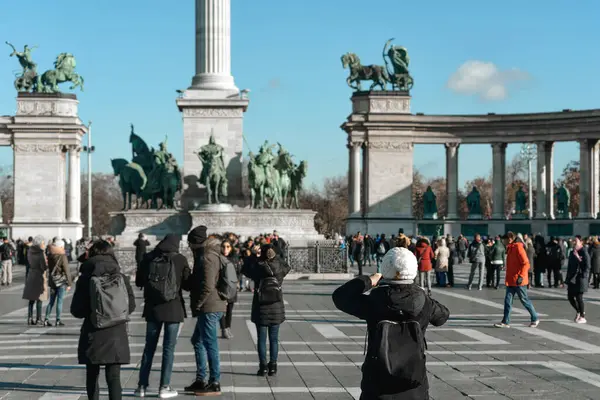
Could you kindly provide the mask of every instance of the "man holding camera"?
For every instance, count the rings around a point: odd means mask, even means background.
[[[506,291],[504,307],[504,317],[501,323],[496,323],[494,326],[498,328],[510,328],[510,315],[514,296],[517,295],[524,307],[531,314],[531,322],[529,326],[535,329],[539,324],[539,318],[527,294],[527,286],[529,282],[528,272],[530,268],[529,260],[525,250],[523,241],[512,232],[508,232],[504,237],[506,249],[506,277],[505,281],[506,287]]]

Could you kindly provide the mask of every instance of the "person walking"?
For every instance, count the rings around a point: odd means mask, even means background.
[[[482,242],[480,234],[476,233],[473,242],[469,245],[467,253],[468,258],[471,263],[471,268],[468,281],[467,287],[468,291],[472,289],[472,284],[474,279],[475,273],[478,269],[479,275],[478,286],[478,290],[482,290],[483,284],[483,268],[486,260],[485,253],[485,247]]]
[[[251,321],[255,324],[257,333],[257,347],[259,362],[259,368],[256,376],[273,376],[277,374],[277,366],[279,346],[279,332],[280,326],[285,320],[285,309],[282,288],[283,280],[291,269],[284,259],[278,256],[272,245],[262,245],[258,257],[248,259],[242,268],[242,274],[253,280],[256,288],[252,301],[251,316]],[[266,345],[267,335],[269,340],[269,361],[267,364],[267,350]]]
[[[89,258],[81,267],[81,275],[77,282],[71,305],[71,313],[75,318],[83,319],[78,346],[78,363],[86,366],[86,387],[88,400],[98,400],[100,396],[99,376],[101,366],[104,366],[108,390],[109,400],[122,400],[122,389],[120,377],[121,365],[131,363],[127,326],[128,316],[136,309],[135,298],[128,277],[122,274],[111,244],[102,240],[93,244],[89,251]],[[99,304],[93,304],[92,297],[96,298]],[[111,305],[106,310],[102,305],[107,303]]]
[[[448,279],[448,287],[454,287],[454,266],[459,264],[458,259],[459,258],[456,243],[450,234],[447,239],[447,245],[449,249],[450,253],[448,269],[447,277]]]
[[[150,246],[150,242],[147,239],[146,235],[142,233],[139,233],[138,237],[133,244],[135,248],[135,255],[136,267],[139,268],[140,264],[144,258],[147,252],[147,247]]]
[[[441,326],[446,323],[450,314],[447,308],[427,295],[415,282],[417,275],[417,260],[412,252],[402,247],[396,247],[389,250],[383,259],[381,275],[377,273],[370,276],[359,276],[336,289],[332,296],[333,304],[343,312],[365,321],[367,325],[367,336],[366,357],[362,367],[361,400],[390,399],[424,400],[429,398],[429,386],[426,368],[425,342],[424,338],[428,325]],[[370,291],[368,296],[363,294]]]
[[[53,326],[49,319],[53,308],[56,302],[56,315],[55,326],[62,326],[66,325],[61,321],[61,316],[64,298],[67,292],[71,290],[72,285],[72,281],[68,259],[66,255],[65,244],[64,240],[57,240],[51,247],[49,257],[48,255],[49,286],[51,290],[50,300],[46,308],[44,326]]]
[[[495,289],[499,290],[501,272],[504,268],[505,258],[506,254],[506,250],[501,240],[500,236],[495,237],[495,241],[490,250],[490,254],[491,272],[490,282],[493,284]]]
[[[461,264],[467,259],[468,242],[466,238],[461,234],[458,238],[457,240],[458,258],[458,263]]]
[[[527,290],[529,276],[528,272],[530,268],[529,260],[525,251],[523,241],[510,231],[505,236],[506,244],[506,275],[505,279],[506,291],[504,303],[504,316],[502,321],[493,325],[498,328],[510,328],[510,317],[514,296],[517,295],[525,309],[530,313],[531,319],[530,327],[534,328],[539,325],[539,317],[533,305],[528,297]]]
[[[591,271],[592,279],[592,284],[594,289],[600,289],[600,242],[597,237],[591,247],[590,256]]]
[[[188,290],[191,271],[186,257],[179,253],[180,243],[180,236],[173,234],[168,234],[150,253],[145,254],[139,265],[136,275],[136,286],[144,288],[144,305],[143,316],[146,321],[146,339],[140,367],[138,386],[134,393],[135,397],[145,397],[149,384],[149,378],[153,360],[161,333],[164,327],[162,350],[162,358],[159,388],[159,398],[164,399],[176,397],[179,393],[170,387],[176,345],[180,326],[184,321],[186,314],[182,290]]]
[[[207,237],[207,226],[197,226],[188,235],[188,243],[193,253],[194,263],[190,289],[190,303],[192,314],[196,319],[196,324],[191,339],[195,354],[196,368],[196,377],[192,384],[184,388],[185,392],[192,393],[198,396],[212,396],[221,394],[220,378],[220,359],[217,329],[217,325],[226,310],[226,302],[220,296],[217,289],[222,263],[220,251],[222,239],[215,236]]]
[[[534,238],[534,247],[535,253],[533,269],[534,277],[534,286],[537,288],[544,288],[544,274],[548,268],[546,263],[547,259],[546,245],[544,239],[545,238],[538,233]]]
[[[2,286],[8,286],[12,285],[12,281],[13,259],[15,256],[15,248],[13,244],[9,241],[7,237],[3,237],[2,240],[2,245],[0,245],[0,256],[2,267]]]
[[[22,298],[29,301],[28,308],[28,325],[34,325],[43,326],[44,322],[42,318],[42,303],[48,299],[48,290],[47,273],[48,267],[45,252],[45,239],[41,236],[36,236],[33,240],[32,245],[28,252],[28,262],[30,266],[26,280]],[[36,310],[36,317],[34,321],[33,317],[33,308],[35,304]]]
[[[442,238],[439,240],[439,244],[434,253],[436,262],[436,279],[439,287],[445,287],[447,283],[447,275],[450,255],[450,251],[446,244],[446,240]]]
[[[227,301],[227,305],[225,313],[219,322],[221,330],[221,337],[225,339],[232,339],[233,335],[231,331],[231,327],[234,305],[238,299],[237,292],[235,297]],[[221,253],[226,260],[225,262],[234,266],[239,280],[240,270],[238,256],[235,254],[231,240],[226,239],[221,242]],[[273,246],[278,255],[284,257],[283,253],[277,245],[273,244]],[[222,267],[226,269],[226,266]],[[274,234],[276,234],[275,230]]]
[[[415,253],[415,255],[418,261],[419,277],[419,284],[425,291],[425,286],[427,289],[427,293],[431,295],[432,277],[433,261],[435,260],[435,256],[431,247],[427,239],[422,237],[417,243]]]
[[[585,308],[583,295],[588,289],[590,266],[590,257],[587,250],[584,247],[581,236],[577,235],[574,239],[574,246],[569,258],[566,280],[567,284],[567,294],[569,302],[576,311],[575,323],[583,324],[587,323],[585,316]]]

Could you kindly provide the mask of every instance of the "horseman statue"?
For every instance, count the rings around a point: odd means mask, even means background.
[[[387,83],[392,83],[392,90],[405,91],[410,91],[413,86],[414,81],[409,72],[409,66],[410,60],[408,56],[408,52],[405,47],[394,45],[389,46],[394,39],[389,39],[384,46],[383,55],[385,65],[362,65],[359,57],[354,53],[346,53],[341,58],[342,64],[344,68],[349,68],[350,72],[346,82],[349,86],[357,91],[361,91],[361,81],[371,81],[372,83],[369,89],[371,91],[378,87],[383,91],[387,89]],[[389,64],[391,64],[392,70],[389,69]]]
[[[124,202],[124,210],[132,209],[132,196],[136,198],[135,204],[136,208],[145,206],[152,209],[175,208],[175,194],[182,189],[182,180],[180,170],[174,157],[167,149],[167,140],[161,143],[158,152],[148,147],[144,140],[135,133],[133,124],[131,125],[130,142],[132,146],[132,161],[128,162],[124,159],[111,160],[115,175],[120,177],[120,185]]]
[[[209,139],[209,143],[201,147],[197,154],[203,166],[199,179],[199,183],[205,186],[207,191],[207,200],[208,204],[212,204],[214,198],[214,203],[220,204],[220,196],[226,197],[228,194],[227,188],[228,182],[226,175],[226,170],[223,156],[224,148],[216,143],[212,133]]]
[[[19,92],[60,93],[58,84],[66,82],[71,82],[70,91],[79,87],[83,92],[84,79],[75,72],[76,64],[75,57],[69,53],[62,53],[58,55],[54,63],[54,69],[46,71],[42,75],[38,75],[37,70],[37,64],[32,60],[31,51],[38,46],[30,47],[26,44],[22,52],[17,51],[15,47],[10,42],[5,43],[13,49],[11,56],[15,56],[18,60],[22,68],[21,74],[17,76],[14,83],[15,89]]]
[[[255,157],[252,151],[249,156],[250,160],[248,166],[250,191],[251,193],[251,208],[263,208],[265,204],[271,208],[289,208],[293,204],[298,208],[298,194],[302,187],[302,182],[306,174],[306,170],[307,164],[303,161],[298,165],[294,164],[292,155],[278,142],[278,151],[276,156],[271,152],[275,145],[270,145],[266,140]],[[291,195],[292,200],[288,204],[288,195]]]

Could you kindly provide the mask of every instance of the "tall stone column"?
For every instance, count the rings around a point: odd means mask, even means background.
[[[593,218],[592,209],[593,211],[593,197],[592,192],[593,186],[592,182],[594,178],[594,163],[593,150],[598,140],[583,139],[578,141],[580,148],[580,196],[579,212],[576,218]]]
[[[193,78],[192,83],[193,88],[209,90],[226,90],[230,89],[237,90],[231,71],[231,53],[230,0],[196,0],[196,74]]]
[[[365,142],[362,147],[362,192],[362,205],[361,210],[363,214],[367,213],[369,201],[369,161],[370,153],[369,151],[368,142]]]
[[[69,146],[68,163],[68,172],[67,217],[67,222],[80,222],[80,210],[78,209],[78,205],[80,194],[80,185],[79,183],[80,173],[78,160],[79,150],[77,146]]]
[[[536,209],[535,214],[535,219],[544,219],[548,218],[547,199],[547,185],[548,181],[547,179],[548,173],[546,151],[546,142],[536,142],[537,154],[537,167],[536,176],[537,186],[535,206]]]
[[[505,204],[505,193],[506,181],[505,177],[506,173],[506,151],[507,143],[492,143],[493,155],[493,206],[492,219],[505,219],[505,213],[504,206]]]
[[[447,204],[447,219],[459,219],[458,208],[458,155],[459,143],[445,143],[446,151],[446,176]]]
[[[553,152],[554,142],[545,142],[544,147],[545,160],[546,170],[546,187],[547,191],[546,198],[546,211],[548,219],[554,219],[554,182],[553,159]]]
[[[349,148],[349,180],[348,184],[349,192],[349,215],[360,213],[361,185],[360,162],[360,150],[363,143],[357,142],[350,142],[347,147]]]

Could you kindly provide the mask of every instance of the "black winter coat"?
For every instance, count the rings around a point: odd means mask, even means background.
[[[579,250],[573,249],[569,257],[567,274],[565,280],[568,285],[568,292],[573,293],[583,293],[587,292],[589,283],[590,263],[590,257],[587,249],[583,248]],[[576,252],[580,255],[581,261],[576,257]]]
[[[242,269],[242,273],[248,278],[253,280],[255,284],[254,288],[259,288],[262,279],[272,275],[276,277],[281,285],[285,277],[289,272],[291,268],[282,258],[276,257],[271,260],[258,261],[256,257],[248,257]],[[251,314],[251,321],[257,325],[264,326],[279,325],[285,321],[285,309],[283,300],[272,304],[264,305],[259,304],[258,291],[255,290],[252,303]]]
[[[450,314],[447,308],[428,296],[421,288],[414,284],[397,284],[386,282],[390,286],[373,289],[368,296],[363,294],[373,288],[368,276],[360,276],[337,288],[333,294],[333,302],[339,310],[366,321],[369,341],[368,346],[372,346],[370,338],[375,337],[375,330],[378,322],[382,320],[405,321],[406,317],[420,323],[424,335],[428,325],[441,326],[448,320]],[[427,400],[429,387],[427,378],[417,387],[412,389],[399,386],[393,387],[385,387],[377,380],[377,371],[371,370],[368,364],[364,364],[362,368],[361,395],[360,400]]]
[[[595,244],[590,248],[591,266],[591,273],[594,274],[600,274],[600,244]]]
[[[121,274],[119,265],[113,256],[105,255],[99,255],[89,259],[80,268],[81,275],[78,280],[71,304],[71,313],[75,318],[84,319],[81,329],[78,347],[78,364],[92,364],[96,365],[117,364],[130,364],[130,352],[128,339],[127,324],[125,323],[111,327],[102,329],[95,328],[89,320],[92,312],[90,302],[90,280],[92,276],[100,276],[106,274]],[[129,309],[130,315],[135,309],[135,297],[127,276],[124,276],[129,296]]]
[[[152,252],[146,254],[142,260],[136,274],[136,287],[145,287],[148,281],[148,275],[150,264],[156,257],[165,254],[169,256],[173,263],[176,270],[178,293],[177,298],[165,303],[158,302],[144,291],[144,305],[143,316],[147,321],[164,322],[183,322],[187,315],[185,309],[185,301],[181,290],[189,291],[191,271],[186,257],[179,253],[179,238],[175,235],[169,234],[154,249]]]
[[[139,239],[139,238],[134,242],[135,252],[135,260],[138,264],[143,260],[145,255],[147,251],[147,247],[150,246],[150,242],[147,240]]]

